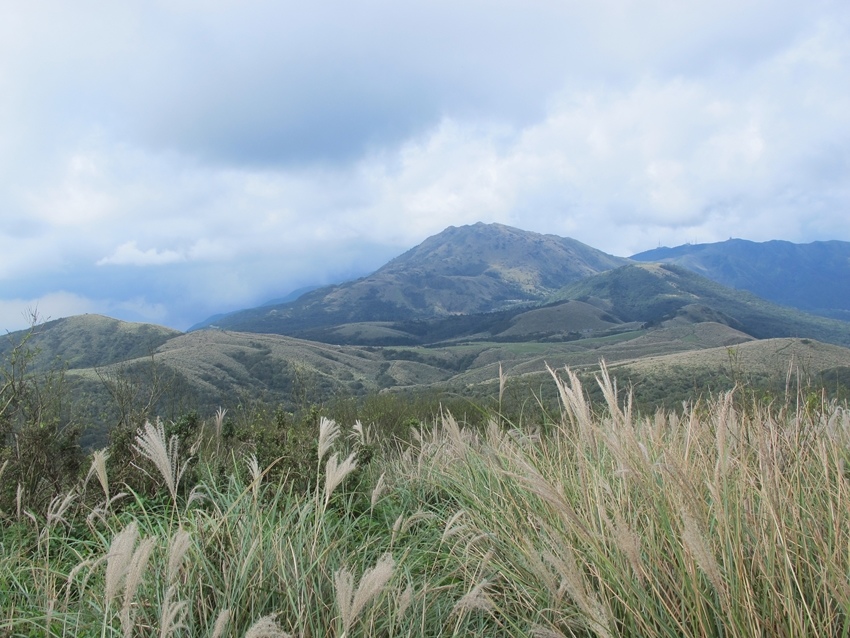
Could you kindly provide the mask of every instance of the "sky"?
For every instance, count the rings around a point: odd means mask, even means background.
[[[34,312],[43,321],[87,312],[184,329],[214,314],[258,305],[304,286],[333,283],[364,275],[450,225],[497,222],[536,232],[567,236],[614,255],[627,256],[650,248],[737,239],[799,241],[850,240],[850,6],[846,0],[377,0],[296,2],[288,0],[132,0],[113,1],[0,0],[0,331],[26,328]]]

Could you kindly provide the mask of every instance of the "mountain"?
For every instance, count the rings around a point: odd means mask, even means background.
[[[360,280],[310,291],[289,302],[242,311],[214,320],[219,328],[182,333],[153,325],[128,323],[96,315],[85,315],[48,322],[33,329],[26,344],[34,355],[29,369],[36,372],[62,366],[78,420],[94,427],[87,445],[101,445],[105,429],[130,413],[152,413],[171,420],[192,409],[209,415],[219,406],[281,406],[288,411],[320,404],[334,397],[348,397],[388,391],[433,392],[437,396],[492,396],[501,371],[535,391],[546,381],[546,366],[567,366],[592,374],[602,358],[638,389],[637,398],[648,408],[665,400],[680,401],[695,393],[728,389],[743,378],[773,392],[782,391],[791,359],[837,389],[850,387],[849,324],[771,303],[749,292],[730,288],[676,264],[632,262],[605,254],[573,240],[522,231],[504,226],[478,224],[445,230]],[[28,332],[11,333],[0,344],[0,363],[8,363],[10,351]]]
[[[627,260],[609,255],[572,239],[524,231],[499,224],[478,223],[470,226],[450,227],[389,262],[371,275],[351,282],[321,288],[307,293],[290,303],[267,305],[230,314],[218,319],[210,326],[228,330],[297,335],[304,331],[362,322],[409,321],[492,312],[541,301],[568,283],[625,264]]]
[[[630,258],[636,261],[669,263],[678,265],[730,287],[749,291],[767,300],[828,317],[850,320],[850,242],[830,241],[796,244],[785,241],[772,241],[761,243],[738,239],[731,239],[720,243],[685,245],[672,248],[663,247],[634,255]]]
[[[333,397],[349,397],[390,390],[459,397],[492,396],[502,370],[517,384],[533,391],[546,383],[546,365],[593,372],[602,358],[638,390],[636,397],[648,407],[665,400],[681,401],[694,393],[730,388],[739,378],[754,379],[761,387],[782,388],[790,362],[802,362],[806,372],[847,388],[850,382],[850,349],[818,342],[850,345],[850,334],[844,322],[814,316],[766,302],[746,292],[732,290],[673,264],[629,264],[573,282],[550,296],[547,303],[485,313],[400,321],[347,323],[315,330],[324,342],[281,335],[204,329],[186,334],[156,326],[123,322],[95,315],[71,317],[36,326],[27,343],[36,353],[33,370],[66,365],[65,386],[74,398],[66,404],[79,421],[91,426],[85,445],[102,446],[106,429],[126,414],[146,410],[170,420],[193,410],[209,415],[219,406],[282,406],[287,410],[321,404]],[[4,355],[26,332],[7,334]],[[755,352],[764,363],[749,370]],[[647,367],[649,361],[670,363]]]
[[[547,303],[516,306],[507,310],[415,320],[348,323],[303,330],[297,333],[298,337],[333,344],[383,346],[448,345],[452,343],[484,341],[525,343],[532,342],[548,343],[570,341],[676,325],[717,324],[750,338],[807,337],[838,344],[850,345],[850,330],[845,322],[820,317],[768,302],[748,292],[732,289],[676,265],[639,263],[626,265],[573,282],[547,298]],[[656,338],[676,338],[671,334],[660,335]]]
[[[558,293],[558,297],[583,301],[598,306],[622,322],[639,321],[651,327],[671,322],[698,323],[708,321],[724,324],[757,339],[781,337],[806,337],[850,347],[850,330],[846,322],[811,315],[795,309],[774,304],[745,291],[733,290],[678,265],[641,263],[629,265],[584,279],[566,287]]]
[[[296,300],[307,293],[320,288],[318,285],[312,285],[299,288],[291,292],[283,297],[270,300],[260,305],[259,307],[273,306],[286,304]],[[208,318],[188,328],[187,332],[191,332],[212,326],[217,326],[223,322],[227,322],[226,318],[235,313],[219,313]]]
[[[0,359],[5,361],[10,351],[23,340],[27,339],[26,346],[34,356],[29,366],[34,370],[42,370],[54,366],[57,362],[70,368],[85,368],[105,366],[137,358],[149,357],[167,340],[183,334],[179,331],[151,324],[126,322],[95,314],[74,316],[50,321],[37,325],[30,331],[26,330],[10,333],[0,340]]]

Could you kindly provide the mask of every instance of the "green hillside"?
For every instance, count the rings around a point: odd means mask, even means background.
[[[82,368],[103,366],[150,355],[168,340],[182,334],[178,331],[152,324],[126,322],[99,315],[86,315],[68,317],[39,324],[30,331],[26,330],[10,333],[0,340],[0,359],[4,359],[13,348],[29,333],[28,344],[34,355],[31,365],[36,370],[54,366],[58,363],[73,368]]]
[[[684,314],[705,314],[759,339],[778,337],[807,337],[841,345],[850,345],[850,327],[844,322],[813,316],[794,309],[775,305],[747,292],[730,289],[679,266],[668,264],[633,264],[577,282],[566,287],[557,294],[558,298],[577,299],[597,305],[623,321],[640,321],[652,326]]]
[[[775,303],[794,307],[809,312],[846,320],[850,318],[850,242],[824,241],[800,244],[783,241],[755,242],[737,239],[708,244],[691,244],[670,248],[659,248],[634,255],[631,259],[638,261],[668,263],[678,265],[730,287],[746,290]]]

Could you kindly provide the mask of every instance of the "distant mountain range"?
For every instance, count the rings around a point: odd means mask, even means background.
[[[337,285],[310,290],[293,299],[217,316],[198,326],[235,331],[280,334],[331,343],[355,345],[418,345],[477,336],[501,339],[517,339],[517,327],[529,324],[523,313],[533,311],[536,339],[552,341],[587,333],[590,319],[598,332],[600,321],[610,329],[623,322],[656,323],[667,318],[664,312],[697,312],[706,321],[710,317],[760,338],[805,334],[835,343],[845,343],[848,325],[824,323],[791,308],[834,318],[850,318],[850,243],[837,241],[798,245],[785,242],[754,243],[741,240],[647,251],[624,260],[570,239],[534,233],[498,224],[451,227],[416,246],[367,277]],[[579,310],[591,287],[601,285],[608,300],[604,317],[600,308]],[[648,269],[624,268],[634,263],[657,262],[675,267],[651,271],[665,276],[652,278]],[[569,299],[575,302],[556,311],[537,308]],[[788,307],[767,306],[766,300]]]
[[[684,245],[673,248],[660,248],[633,255],[630,259],[638,261],[676,264],[729,287],[746,290],[773,302],[829,317],[850,320],[850,243],[839,241],[824,241],[805,244],[796,244],[785,241],[772,241],[760,243],[739,239],[731,239],[720,243]]]
[[[132,324],[94,315],[71,317],[39,325],[29,341],[36,353],[31,369],[38,370],[63,362],[69,384],[82,395],[95,423],[104,420],[102,405],[115,400],[117,388],[126,403],[138,396],[154,397],[152,385],[168,385],[170,394],[156,394],[158,407],[174,411],[191,405],[203,410],[256,399],[282,404],[391,389],[477,391],[498,379],[500,366],[514,378],[539,379],[547,366],[595,367],[602,358],[632,381],[649,374],[653,382],[637,386],[650,397],[679,400],[703,387],[722,387],[734,380],[728,364],[738,348],[763,383],[783,384],[789,364],[804,365],[806,374],[850,381],[850,324],[769,301],[743,288],[771,290],[785,301],[803,299],[813,307],[838,316],[848,305],[846,260],[841,257],[850,245],[838,242],[792,247],[781,241],[755,245],[752,261],[745,258],[747,241],[652,251],[629,260],[608,255],[574,240],[528,232],[494,223],[446,229],[361,280],[306,291],[295,299],[211,318],[206,328],[184,333],[146,324]],[[697,273],[698,269],[731,277],[739,290]],[[24,333],[12,333],[0,345],[1,357]],[[823,254],[821,271],[814,268],[816,254]],[[783,290],[779,271],[792,285]],[[808,288],[802,281],[808,272],[812,278]],[[653,253],[659,261],[646,262]]]
[[[597,305],[623,321],[642,321],[647,328],[673,321],[692,323],[714,322],[728,326],[757,339],[766,339],[780,337],[808,337],[827,342],[850,346],[850,323],[812,315],[790,307],[777,305],[745,291],[734,290],[677,265],[641,263],[624,266],[577,282],[560,291],[559,296],[569,299],[586,301]]]
[[[550,301],[563,286],[635,261],[674,264],[733,289],[748,291],[768,301],[827,317],[850,321],[850,242],[832,241],[797,244],[781,241],[759,243],[737,239],[711,244],[690,244],[672,248],[660,248],[637,254],[628,259],[612,256],[574,240],[550,235],[543,235],[498,224],[479,224],[451,227],[421,243],[368,276],[338,285],[304,289],[260,306],[210,318],[189,329],[194,330],[209,327],[239,331],[273,333],[314,338],[330,327],[365,322],[400,322],[497,312]]]

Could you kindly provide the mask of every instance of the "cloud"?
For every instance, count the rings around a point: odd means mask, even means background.
[[[183,261],[185,259],[179,252],[171,250],[158,250],[153,248],[143,251],[138,248],[135,241],[129,241],[117,247],[113,253],[109,256],[98,260],[97,266],[112,265],[157,266]]]
[[[283,296],[294,288],[365,274],[446,226],[490,220],[573,237],[614,254],[625,255],[652,247],[739,236],[756,240],[850,239],[846,218],[850,190],[850,9],[845,3],[749,0],[694,2],[604,0],[589,3],[443,1],[415,4],[373,0],[335,7],[255,0],[243,2],[109,3],[86,0],[72,6],[48,1],[16,6],[0,25],[0,146],[0,211],[0,282],[9,308],[64,291],[103,313],[185,328],[208,315]]]

